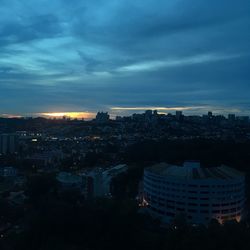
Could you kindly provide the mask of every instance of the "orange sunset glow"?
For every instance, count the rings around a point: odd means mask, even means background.
[[[72,119],[93,119],[95,117],[95,113],[87,112],[53,112],[49,113],[43,113],[39,114],[41,115],[48,118],[57,118],[68,117]]]

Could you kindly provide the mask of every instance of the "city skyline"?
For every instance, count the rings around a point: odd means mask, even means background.
[[[31,118],[43,117],[49,119],[60,119],[66,117],[72,119],[80,119],[91,120],[96,118],[96,116],[99,112],[103,113],[108,113],[111,119],[116,119],[116,117],[122,117],[131,116],[134,114],[142,114],[148,111],[157,111],[157,114],[162,115],[169,115],[167,114],[175,115],[179,110],[183,115],[190,116],[201,116],[205,115],[210,114],[217,116],[217,115],[226,117],[230,115],[241,117],[249,117],[249,112],[243,113],[239,110],[235,109],[226,110],[222,108],[217,107],[217,109],[209,109],[209,107],[153,107],[149,106],[147,107],[114,107],[107,110],[99,110],[95,112],[81,111],[83,112],[55,112],[47,113],[49,112],[38,113],[16,114],[0,114],[0,118],[18,118],[33,117]]]
[[[47,0],[38,1],[30,0],[24,2],[2,0],[0,14],[1,27],[0,34],[0,116],[22,116],[73,112],[75,116],[84,115],[88,117],[99,111],[107,111],[115,115],[124,115],[143,111],[152,107],[166,113],[180,108],[188,113],[201,114],[210,110],[222,114],[235,113],[241,115],[248,115],[250,108],[249,96],[250,88],[249,84],[250,40],[249,30],[250,20],[250,2],[246,0],[239,2],[228,0],[203,2],[196,0],[187,1],[182,0],[160,1],[156,4],[153,0],[141,1],[86,1],[82,2],[76,1],[56,0],[52,2]]]

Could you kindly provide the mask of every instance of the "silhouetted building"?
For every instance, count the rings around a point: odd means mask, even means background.
[[[182,111],[176,111],[176,118],[178,121],[182,119],[183,118],[183,114]]]
[[[104,123],[108,122],[110,117],[108,113],[109,112],[98,112],[96,116],[95,122],[96,121],[98,123]]]
[[[213,114],[210,110],[208,113],[208,117],[211,118],[213,117]]]
[[[153,115],[153,111],[151,110],[146,110],[145,113],[145,122],[151,122]]]

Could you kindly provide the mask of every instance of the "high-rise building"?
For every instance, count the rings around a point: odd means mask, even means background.
[[[208,113],[208,117],[211,118],[213,117],[213,114],[210,110]]]
[[[146,110],[145,113],[146,118],[147,117],[151,117],[153,113],[153,111],[151,110]]]
[[[183,118],[183,114],[182,111],[176,111],[176,118],[177,120],[181,120]]]
[[[0,154],[13,154],[17,152],[18,150],[18,142],[19,144],[18,136],[15,134],[1,134],[0,137]]]
[[[98,123],[105,123],[109,121],[110,117],[108,113],[109,112],[98,112],[96,116],[95,122],[96,121]]]
[[[176,166],[163,163],[145,169],[144,173],[143,194],[143,204],[153,217],[158,217],[164,223],[170,223],[179,216],[185,217],[186,221],[193,224],[208,224],[212,219],[216,219],[220,224],[230,220],[234,220],[241,221],[244,216],[245,196],[245,176],[240,172],[227,166],[223,166],[210,168],[203,168],[196,162],[188,162],[181,166]]]
[[[153,115],[153,111],[151,110],[146,110],[144,115],[145,121],[146,122],[151,122]]]

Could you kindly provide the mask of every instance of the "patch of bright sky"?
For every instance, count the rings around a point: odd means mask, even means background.
[[[84,75],[84,63],[78,52],[83,50],[86,56],[103,57],[108,54],[105,47],[97,46],[92,46],[88,44],[85,44],[72,37],[57,37],[55,38],[50,38],[39,40],[31,41],[27,43],[16,44],[7,46],[6,50],[11,52],[16,51],[16,53],[10,53],[6,56],[0,58],[0,64],[11,67],[17,67],[24,72],[35,74],[50,75],[63,74],[66,76],[57,78],[58,81],[65,80],[80,80],[78,76],[66,75],[69,74]],[[107,72],[102,71],[94,73],[96,77],[110,76]]]
[[[175,67],[189,65],[203,63],[217,61],[226,60],[236,58],[240,56],[241,55],[226,55],[206,54],[202,54],[204,55],[199,55],[183,58],[175,58],[157,61],[152,61],[142,62],[126,66],[121,67],[117,70],[120,72],[128,72],[147,71],[153,71],[162,68]]]

